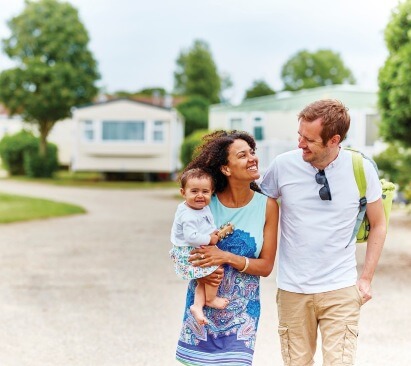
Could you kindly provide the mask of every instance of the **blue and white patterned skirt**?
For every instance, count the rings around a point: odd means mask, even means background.
[[[214,272],[219,266],[213,266],[204,268],[198,267],[194,267],[188,260],[190,256],[190,252],[195,248],[191,246],[173,246],[169,253],[171,258],[174,263],[174,268],[177,275],[183,279],[190,280],[205,277]]]

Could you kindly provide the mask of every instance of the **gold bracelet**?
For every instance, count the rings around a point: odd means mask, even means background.
[[[245,259],[245,264],[243,269],[238,272],[245,272],[247,269],[249,265],[249,259],[248,257],[244,257]]]

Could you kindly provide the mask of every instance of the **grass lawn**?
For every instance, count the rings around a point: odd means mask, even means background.
[[[53,217],[84,213],[86,212],[82,207],[74,205],[42,199],[19,196],[0,193],[0,224],[21,221],[49,218]],[[7,179],[63,186],[94,188],[117,189],[146,189],[175,188],[177,193],[179,187],[177,182],[149,182],[127,181],[105,181],[100,173],[71,172],[63,170],[56,173],[53,178],[30,178],[23,176],[14,176],[9,178],[2,174],[0,179]]]
[[[19,196],[0,193],[0,223],[9,223],[19,221],[23,221],[47,218],[76,214],[79,214],[87,212],[83,208],[79,206],[42,199]]]

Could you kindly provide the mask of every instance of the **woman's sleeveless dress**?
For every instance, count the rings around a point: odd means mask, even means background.
[[[194,301],[195,280],[189,282],[182,328],[177,348],[176,359],[187,365],[199,365],[238,366],[251,365],[253,356],[260,310],[259,285],[259,276],[242,273],[228,265],[224,265],[224,277],[219,287],[218,296],[228,298],[230,304],[222,310],[204,307],[204,312],[209,322],[207,326],[199,326],[191,314],[190,307]],[[255,192],[253,198],[246,206],[239,208],[227,208],[220,203],[216,195],[212,197],[210,207],[217,227],[229,222],[233,224],[235,228],[233,233],[221,241],[218,245],[222,250],[251,258],[258,258],[263,244],[263,231],[265,223],[265,218],[267,197]]]

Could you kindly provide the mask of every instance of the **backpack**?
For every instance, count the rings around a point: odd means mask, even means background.
[[[371,162],[378,173],[378,168],[375,161],[365,155],[359,151],[349,148],[344,149],[351,151],[355,178],[360,194],[359,207],[359,211],[353,233],[350,242],[356,236],[356,243],[362,243],[367,241],[370,229],[370,225],[366,213],[366,207],[367,201],[365,196],[367,184],[364,171],[363,162],[363,157]],[[388,230],[389,219],[392,206],[392,203],[395,190],[395,185],[391,182],[386,181],[385,179],[381,179],[382,193],[382,200],[386,222],[386,226]]]

